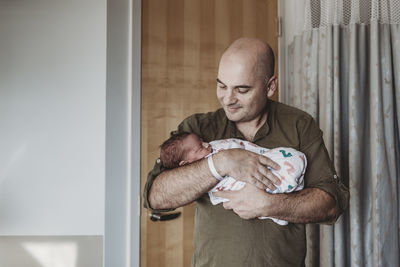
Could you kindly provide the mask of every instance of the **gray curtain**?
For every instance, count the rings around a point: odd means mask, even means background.
[[[284,99],[290,104],[309,112],[316,120],[323,131],[325,143],[338,173],[350,190],[350,201],[349,208],[333,226],[323,225],[307,225],[307,251],[306,266],[400,266],[399,256],[400,172],[400,148],[399,141],[400,107],[400,25],[386,23],[376,20],[369,23],[350,23],[346,25],[331,24],[305,31],[295,38],[289,49],[288,69],[286,73],[287,86]]]

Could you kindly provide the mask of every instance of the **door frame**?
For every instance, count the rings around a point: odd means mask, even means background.
[[[132,258],[130,267],[140,267],[140,238],[141,194],[141,58],[142,26],[142,0],[133,0],[132,41],[132,92],[133,90],[132,99],[132,148],[132,158],[133,166],[131,180],[132,178],[131,193],[132,197],[131,201],[134,208],[131,217],[131,252]]]
[[[140,0],[107,0],[107,60],[106,95],[106,149],[105,206],[105,222],[103,252],[103,267],[140,267],[140,261],[140,159],[141,95],[141,13],[142,4]]]

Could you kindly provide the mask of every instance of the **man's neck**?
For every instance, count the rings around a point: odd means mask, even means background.
[[[238,130],[243,134],[247,141],[253,141],[255,136],[257,132],[265,123],[268,115],[267,112],[264,112],[263,115],[251,121],[243,122],[236,122],[235,124]]]

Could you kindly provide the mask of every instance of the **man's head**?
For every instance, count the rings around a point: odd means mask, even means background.
[[[217,96],[229,120],[236,122],[247,122],[259,119],[263,115],[265,106],[268,98],[274,94],[276,89],[276,78],[274,75],[274,55],[272,50],[268,44],[258,39],[248,38],[240,38],[231,44],[222,55],[219,66],[217,82]]]
[[[181,132],[183,133],[174,134],[161,145],[160,157],[164,167],[169,168],[174,168],[188,164],[203,158],[212,152],[212,148],[209,144],[202,141],[202,139],[195,134],[186,132]]]

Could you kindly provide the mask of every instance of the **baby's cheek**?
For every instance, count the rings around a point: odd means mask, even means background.
[[[202,156],[203,158],[210,154],[210,152],[206,149],[204,149],[202,153]]]

